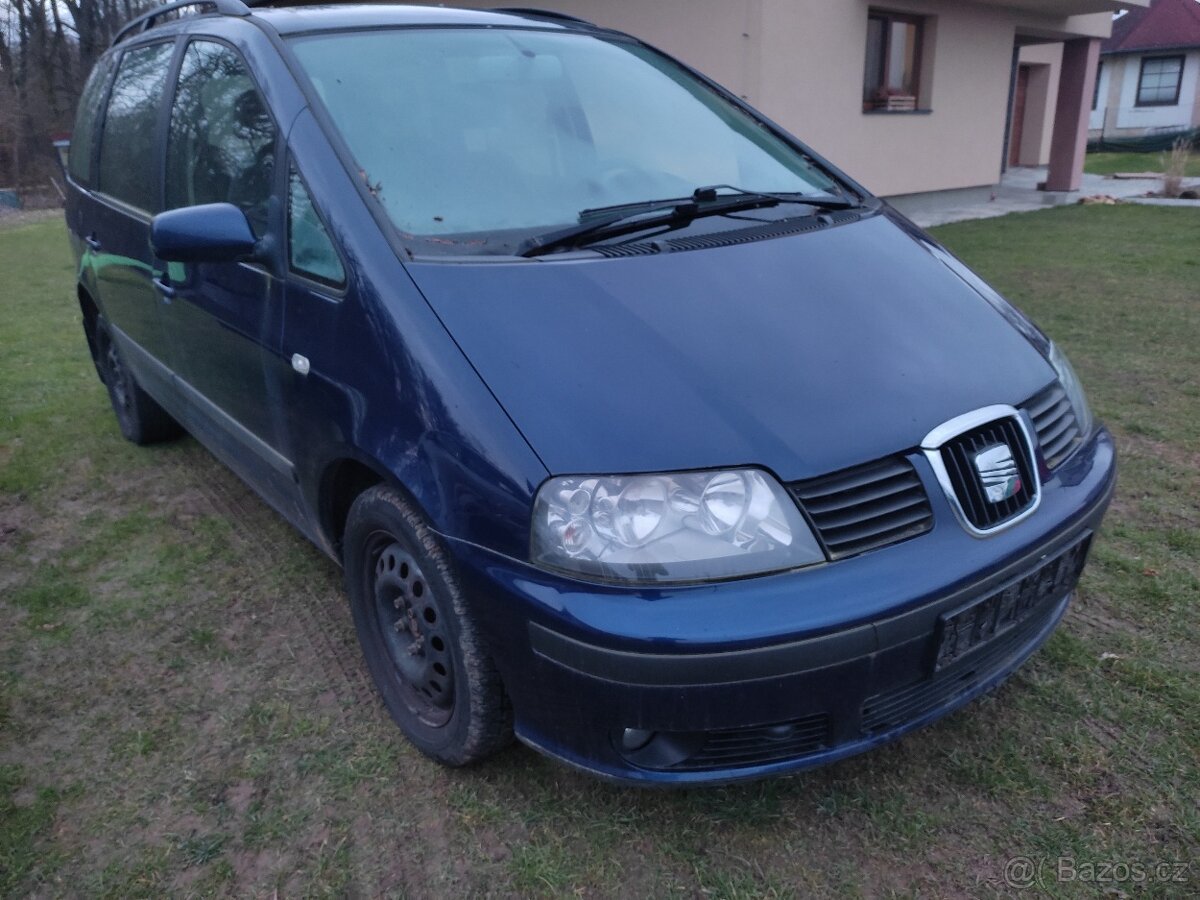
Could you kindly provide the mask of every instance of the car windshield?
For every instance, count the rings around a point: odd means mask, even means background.
[[[814,167],[797,150],[666,57],[628,38],[519,28],[400,29],[327,33],[294,38],[291,44],[314,89],[353,156],[358,174],[380,201],[411,251],[423,254],[508,254],[531,237],[585,221],[587,210],[686,197],[702,186],[733,185],[741,190],[779,194],[818,193],[837,190],[832,179]]]

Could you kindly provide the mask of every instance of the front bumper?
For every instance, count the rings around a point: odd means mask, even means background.
[[[935,529],[910,541],[812,569],[716,585],[647,589],[600,586],[559,577],[455,541],[467,594],[475,600],[514,706],[519,739],[560,760],[609,779],[648,784],[719,782],[761,777],[830,762],[875,746],[945,715],[1001,682],[1046,640],[1062,617],[1115,486],[1115,458],[1110,436],[1102,429],[1046,482],[1038,511],[1019,525],[983,540],[965,534],[922,460],[913,458],[934,508]],[[958,613],[984,600],[1018,611],[962,653],[949,652],[946,631],[965,627]]]

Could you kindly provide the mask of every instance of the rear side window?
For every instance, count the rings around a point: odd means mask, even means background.
[[[69,151],[68,172],[75,181],[82,184],[89,184],[92,176],[93,141],[100,110],[113,68],[113,57],[109,56],[99,60],[93,69],[80,98]]]
[[[114,82],[102,130],[98,185],[100,190],[139,209],[154,212],[158,210],[158,154],[156,150],[156,124],[174,43],[159,43],[130,50],[123,56]]]
[[[276,128],[242,58],[225,45],[209,41],[194,41],[189,45],[183,59],[171,115],[167,163],[167,208],[173,208],[219,202],[229,202],[244,210],[257,236],[261,237],[267,228],[269,199],[272,193]]]

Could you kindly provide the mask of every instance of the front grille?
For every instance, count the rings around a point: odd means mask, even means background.
[[[946,442],[939,452],[963,515],[978,531],[990,530],[1019,515],[1031,505],[1038,494],[1030,452],[1024,433],[1013,418],[1002,418],[972,429]],[[976,455],[996,445],[1006,445],[1011,452],[1020,481],[1011,497],[991,501],[975,464]]]
[[[990,678],[1005,667],[1014,653],[1044,628],[1058,601],[1073,591],[1086,561],[1089,540],[1084,540],[1003,590],[1018,592],[1017,605],[1028,604],[1035,612],[951,666],[924,680],[869,697],[862,706],[862,729],[865,735],[887,731],[935,710],[975,685]]]
[[[1066,458],[1083,439],[1072,405],[1060,383],[1056,381],[1025,404],[1024,408],[1033,422],[1041,452],[1048,468],[1052,470]]]
[[[829,715],[821,713],[795,720],[771,725],[709,732],[701,749],[691,756],[668,767],[675,771],[698,771],[720,769],[730,767],[762,765],[791,759],[821,750],[827,746],[829,733]]]
[[[809,516],[831,559],[840,559],[905,540],[929,531],[932,526],[932,513],[924,488],[911,463],[903,457],[891,457],[808,481],[792,483],[789,487]]]

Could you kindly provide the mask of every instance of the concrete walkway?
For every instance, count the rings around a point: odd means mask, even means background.
[[[1077,192],[1049,192],[1037,190],[1037,184],[1046,180],[1047,168],[1016,168],[1005,174],[1000,184],[993,187],[974,188],[903,197],[889,198],[889,202],[923,228],[960,221],[995,217],[1014,212],[1032,211],[1052,206],[1077,203],[1082,197],[1105,195],[1120,199],[1138,197],[1160,188],[1159,179],[1118,179],[1084,173],[1081,190]]]

